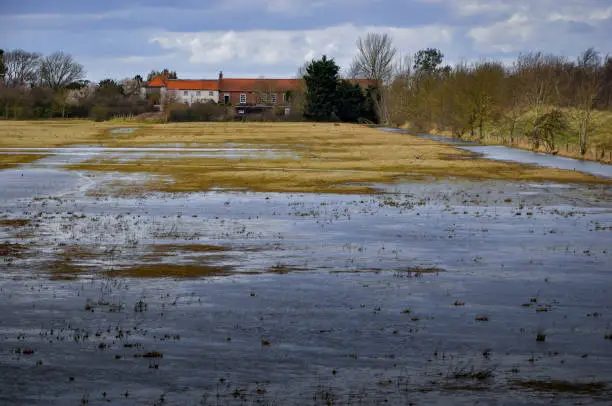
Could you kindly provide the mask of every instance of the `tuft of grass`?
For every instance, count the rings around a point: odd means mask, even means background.
[[[536,336],[536,341],[539,342],[545,342],[546,338],[546,334],[542,333],[538,333]]]
[[[141,355],[142,358],[163,358],[163,354],[161,352],[153,351],[151,352],[147,352]]]

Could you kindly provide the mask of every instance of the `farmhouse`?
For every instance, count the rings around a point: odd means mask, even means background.
[[[218,103],[239,106],[275,106],[290,107],[293,95],[305,91],[303,79],[237,78],[225,78],[222,71],[216,80],[170,79],[167,69],[162,74],[157,76],[147,83],[142,90],[142,96],[146,98],[153,98],[156,104],[162,104],[166,100],[171,100],[176,103],[194,104],[212,101]],[[350,82],[358,84],[364,88],[376,82],[363,79],[351,79]]]

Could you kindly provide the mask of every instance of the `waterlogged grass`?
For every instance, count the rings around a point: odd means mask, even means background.
[[[227,276],[232,274],[232,268],[230,267],[199,264],[143,264],[127,268],[108,270],[104,272],[104,276],[113,277],[142,278],[195,278],[211,276]]]
[[[589,394],[593,395],[596,394],[600,394],[604,392],[606,388],[606,384],[599,382],[582,383],[557,380],[548,381],[544,380],[529,380],[527,381],[513,381],[514,386],[534,391],[554,393]]]
[[[0,219],[0,227],[13,228],[19,228],[24,227],[30,224],[31,223],[31,219]]]
[[[198,253],[201,252],[205,253],[212,252],[210,253],[219,252],[226,252],[231,250],[231,248],[223,246],[214,245],[186,244],[175,245],[165,244],[152,246],[152,251],[156,253],[165,253],[188,252]]]
[[[125,161],[103,158],[70,166],[71,169],[136,173],[159,175],[159,180],[151,180],[145,187],[152,191],[179,192],[207,191],[212,189],[247,190],[265,192],[371,193],[377,191],[371,185],[377,183],[390,183],[438,178],[458,177],[482,179],[501,179],[568,182],[607,182],[595,177],[571,171],[529,167],[517,164],[474,159],[458,159],[472,157],[469,153],[438,142],[354,125],[295,123],[203,123],[187,124],[154,125],[138,131],[132,137],[108,140],[105,145],[126,147],[159,144],[193,143],[225,148],[229,143],[245,148],[292,149],[297,159],[258,156],[245,159],[185,157],[162,161],[142,159]]]
[[[268,192],[367,193],[377,192],[371,184],[455,177],[481,179],[502,179],[534,181],[609,183],[593,176],[571,171],[530,167],[517,164],[476,159],[469,153],[438,142],[357,125],[317,123],[193,123],[147,125],[130,134],[119,136],[110,132],[111,128],[119,128],[119,123],[93,123],[86,121],[62,121],[58,122],[12,122],[0,123],[0,146],[45,147],[74,144],[114,147],[170,146],[195,144],[212,148],[234,147],[279,150],[290,150],[296,158],[277,157],[261,154],[243,158],[218,157],[212,158],[177,157],[164,160],[111,158],[102,156],[68,167],[76,170],[80,170],[159,175],[137,190],[124,189],[120,193],[125,194],[152,191],[177,192],[193,192],[220,189]]]
[[[2,242],[0,245],[0,258],[4,257],[5,258],[19,258],[23,256],[24,251],[26,251],[26,246],[21,244],[15,244],[6,242]]]

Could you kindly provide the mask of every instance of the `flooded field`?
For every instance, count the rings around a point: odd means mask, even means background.
[[[152,191],[145,187],[151,180],[173,181],[165,174],[64,167],[87,159],[142,160],[168,165],[178,159],[171,154],[208,153],[209,145],[168,147],[163,145],[108,149],[34,150],[48,156],[0,172],[0,404],[188,405],[260,404],[264,405],[475,404],[609,404],[612,393],[612,189],[609,184],[438,178],[367,184],[374,193],[285,193],[214,189],[181,193]],[[259,153],[241,144],[214,152],[244,164]],[[266,156],[283,164],[296,158],[290,150]],[[197,151],[167,151],[183,147]]]

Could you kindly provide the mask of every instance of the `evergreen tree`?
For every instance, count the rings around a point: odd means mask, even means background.
[[[321,60],[314,60],[307,66],[304,78],[306,85],[306,105],[304,114],[306,118],[317,121],[326,121],[330,120],[334,117],[337,104],[337,98],[338,76],[339,68],[333,59],[329,59],[324,55]]]
[[[361,87],[357,84],[352,84],[345,80],[341,80],[337,87],[337,97],[336,114],[343,122],[357,122],[360,117],[362,117],[362,113],[364,109],[366,100]]]

